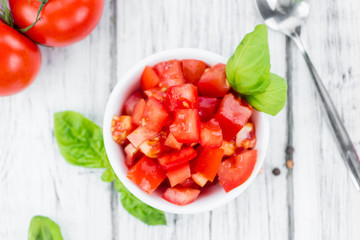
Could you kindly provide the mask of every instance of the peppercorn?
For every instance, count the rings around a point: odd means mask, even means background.
[[[286,149],[286,153],[290,155],[293,154],[294,150],[295,149],[291,146],[288,146]]]
[[[288,159],[286,162],[286,166],[288,169],[292,169],[294,164],[293,161],[294,160]]]
[[[274,168],[272,172],[275,176],[281,175],[280,174],[281,172],[279,168]]]

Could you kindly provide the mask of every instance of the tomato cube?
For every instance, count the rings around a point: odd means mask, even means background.
[[[220,148],[200,148],[202,147],[198,148],[198,157],[194,161],[192,164],[193,168],[191,169],[197,173],[201,173],[201,175],[205,177],[208,180],[212,182],[214,179],[221,163],[224,152],[224,150]]]
[[[144,91],[145,95],[149,98],[154,98],[160,102],[162,102],[164,101],[166,97],[166,93],[167,89],[165,88],[154,88]]]
[[[250,117],[252,113],[252,107],[245,102],[238,98],[235,98],[233,94],[230,93],[225,96],[220,104],[219,108],[215,116],[216,119],[219,123],[223,134],[223,138],[227,141],[231,141],[247,122]]]
[[[175,117],[174,121],[172,125],[170,125],[170,132],[176,139],[179,143],[192,143],[199,142],[200,138],[200,124],[198,110],[196,109],[180,109],[175,112]]]
[[[172,187],[182,182],[188,178],[191,177],[190,167],[188,163],[186,163],[184,164],[179,166],[168,170],[167,173],[168,178],[171,186]]]
[[[191,178],[193,177],[190,177],[188,178],[183,181],[179,183],[179,186],[186,188],[196,188],[196,185],[193,179]]]
[[[216,112],[218,108],[221,101],[221,99],[216,98],[204,97],[200,97],[202,96],[198,97],[199,105],[199,113],[200,121],[203,122],[207,122],[211,119],[212,119]]]
[[[196,174],[192,174],[192,178],[195,183],[201,187],[205,187],[204,186],[208,181],[208,180],[205,176],[200,173],[194,173]]]
[[[244,127],[240,130],[236,136],[236,147],[241,147],[245,149],[254,148],[256,144],[256,140],[255,129],[254,124],[250,122],[247,122]]]
[[[141,125],[146,128],[153,131],[158,132],[161,130],[167,120],[168,114],[164,106],[157,100],[153,98],[149,98],[149,99],[146,104],[141,121]]]
[[[157,132],[153,131],[141,126],[139,126],[139,127],[132,132],[132,133],[127,136],[127,139],[132,143],[134,147],[138,149],[141,144],[146,141],[153,138],[154,137],[158,134]]]
[[[162,62],[154,66],[153,68],[158,75],[161,81],[159,85],[161,87],[167,87],[165,88],[172,86],[181,85],[185,83],[185,81],[184,76],[182,71],[181,62],[177,60],[171,60],[166,62]]]
[[[182,206],[182,205],[186,205],[190,203],[194,202],[200,193],[200,190],[190,188],[172,187],[170,188],[168,188],[164,193],[162,197],[166,200],[174,204]]]
[[[166,174],[162,167],[153,159],[143,156],[128,172],[127,177],[136,184],[143,190],[149,194],[151,194],[161,183],[166,178]]]
[[[200,141],[200,145],[204,147],[213,148],[217,148],[222,146],[223,139],[222,132],[222,131],[218,122],[214,119],[213,119],[206,123],[201,123]]]
[[[250,150],[241,153],[235,156],[221,162],[218,172],[219,180],[225,191],[228,192],[244,183],[251,175],[254,169],[257,159],[257,150]]]
[[[140,101],[136,104],[132,113],[132,123],[136,125],[139,125],[146,105],[146,103],[144,99],[140,99]]]
[[[158,163],[166,169],[168,169],[173,168],[179,166],[188,162],[193,159],[197,156],[197,152],[191,147],[187,147],[182,149],[182,150],[164,154],[158,158]]]
[[[160,82],[160,80],[157,74],[156,73],[150,66],[146,66],[143,72],[141,79],[141,86],[143,90],[144,91],[158,86]]]
[[[197,85],[197,84],[201,77],[207,67],[207,66],[204,62],[199,60],[185,59],[186,60],[182,60],[182,67],[184,76],[186,80],[195,85]]]
[[[153,158],[157,158],[160,154],[162,151],[162,145],[159,139],[159,137],[156,137],[146,141],[139,145],[139,148],[142,153],[148,157]]]
[[[183,85],[170,87],[167,92],[166,101],[165,99],[165,104],[170,111],[174,111],[178,109],[191,109],[198,108],[198,100],[197,87],[191,84],[185,84]]]
[[[133,129],[132,121],[130,116],[125,116],[127,115],[123,116],[114,116],[112,120],[112,124],[111,129],[113,139],[116,143],[121,144],[125,143],[125,141],[127,137]]]
[[[183,144],[178,142],[177,141],[174,136],[170,133],[169,133],[164,144],[164,145],[177,150],[180,150]]]
[[[133,110],[135,106],[143,97],[140,91],[136,91],[136,92],[130,95],[130,97],[128,97],[124,104],[123,111],[124,114],[127,115],[132,115]]]
[[[201,95],[211,97],[221,97],[225,96],[228,91],[230,90],[231,86],[226,77],[226,68],[225,64],[217,64],[212,67],[203,73],[198,83],[198,87],[201,94]]]
[[[130,143],[124,148],[125,156],[126,156],[125,163],[127,166],[128,167],[130,168],[141,155],[141,154],[138,149],[137,149]]]

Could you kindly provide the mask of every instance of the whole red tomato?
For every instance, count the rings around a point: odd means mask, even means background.
[[[48,0],[40,14],[41,20],[36,23],[32,28],[25,33],[29,38],[36,42],[44,45],[57,47],[70,45],[83,39],[89,35],[99,22],[104,8],[104,0]],[[20,28],[25,28],[32,24],[35,20],[41,3],[39,0],[9,0],[10,6],[15,24]]]
[[[7,25],[0,21],[0,96],[6,96],[14,94],[21,91],[31,84],[38,73],[41,65],[41,52],[35,43]]]

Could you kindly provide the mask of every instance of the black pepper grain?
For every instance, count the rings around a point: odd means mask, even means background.
[[[279,168],[274,168],[272,172],[275,176],[281,175],[280,174],[281,172]]]

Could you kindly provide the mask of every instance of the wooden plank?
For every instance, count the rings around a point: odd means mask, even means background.
[[[295,132],[294,136],[295,154],[294,180],[295,192],[295,239],[358,239],[358,228],[360,209],[360,195],[355,190],[349,178],[348,174],[325,116],[321,108],[321,104],[313,83],[302,58],[294,47],[293,50],[294,69],[292,69],[294,86],[294,112]],[[359,95],[360,85],[358,80],[360,75],[358,54],[360,45],[359,17],[357,13],[360,9],[359,1],[353,0],[345,2],[337,0],[327,1],[321,0],[319,1],[310,1],[312,12],[303,29],[303,37],[314,63],[323,79],[324,83],[333,99],[354,143],[356,149],[360,152],[360,128],[358,124],[359,112]]]

